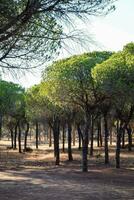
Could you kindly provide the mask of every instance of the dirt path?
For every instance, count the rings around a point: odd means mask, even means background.
[[[110,157],[111,165],[107,167],[104,164],[104,160],[103,156],[98,158],[95,155],[93,158],[89,158],[89,173],[82,173],[81,170],[80,152],[73,150],[74,161],[70,163],[67,160],[67,154],[62,154],[61,159],[62,161],[60,166],[56,167],[54,164],[53,154],[53,150],[45,148],[31,153],[24,154],[20,154],[16,151],[10,150],[4,150],[1,145],[0,158],[0,200],[67,200],[134,200],[134,152],[129,153],[129,155],[127,151],[122,154],[122,169],[115,169],[114,166],[113,150],[111,148]],[[98,149],[96,152],[98,153]]]
[[[68,166],[67,168],[61,167],[55,167],[48,170],[21,170],[17,171],[11,170],[7,170],[0,173],[0,200],[50,200],[54,199],[59,200],[104,200],[111,200],[115,199],[122,200],[134,200],[134,172],[127,170],[119,170],[121,171],[110,169],[100,169],[96,170],[92,169],[87,173],[83,173],[79,171],[75,170],[72,171],[72,166]]]

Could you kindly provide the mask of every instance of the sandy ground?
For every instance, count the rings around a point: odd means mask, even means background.
[[[51,147],[49,150],[48,145],[41,145],[39,150],[34,150],[32,153],[20,154],[16,151],[5,149],[9,142],[0,141],[0,200],[54,200],[52,199],[59,200],[114,200],[112,199],[121,200],[134,200],[134,152],[128,153],[127,150],[123,151],[121,159],[122,169],[114,169],[114,151],[112,146],[110,149],[110,157],[111,163],[108,167],[104,165],[103,148],[101,150],[97,149],[95,151],[95,156],[89,159],[89,173],[82,173],[81,170],[81,159],[80,161],[81,154],[75,147],[73,151],[74,161],[69,163],[67,160],[67,154],[61,154],[61,166],[54,166],[53,152]]]

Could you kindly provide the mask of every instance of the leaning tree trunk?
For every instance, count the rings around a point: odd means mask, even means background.
[[[72,130],[72,126],[70,121],[68,121],[68,160],[71,161],[73,160],[72,151],[72,144],[71,146],[72,140],[72,136],[71,138]]]
[[[20,121],[18,124],[18,141],[19,153],[21,153],[21,132]]]
[[[29,123],[27,121],[26,125],[27,123],[27,128],[25,132],[24,147],[24,152],[26,152],[27,148],[27,140],[29,129]]]
[[[36,149],[38,149],[38,145],[39,135],[39,128],[37,120],[35,126],[36,124]]]
[[[109,155],[108,142],[109,133],[108,132],[108,124],[107,113],[105,113],[104,116],[104,132],[105,140],[104,138],[105,143],[105,147],[104,145],[105,151],[105,164],[109,164]]]

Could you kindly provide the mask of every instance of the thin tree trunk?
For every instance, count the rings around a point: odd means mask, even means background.
[[[89,129],[91,126],[91,117],[88,112],[87,114],[86,112],[86,120],[85,124],[86,122],[85,127],[86,127],[85,130],[84,134],[82,138],[82,170],[83,172],[87,172],[88,170],[88,161],[87,157],[88,153],[88,146],[89,140],[88,142],[89,138],[88,135],[89,137]]]
[[[62,147],[63,154],[65,151],[65,125],[63,125],[63,128],[62,135],[63,133],[62,138],[62,145],[63,143]]]
[[[108,118],[107,120],[107,114],[104,114],[104,128],[105,142],[105,148],[104,146],[105,150],[105,164],[109,164],[109,155],[108,142],[108,135],[109,137],[108,129],[108,120],[107,122]]]
[[[112,145],[112,126],[110,129],[110,145]]]
[[[49,128],[48,133],[49,145],[50,148],[52,145],[52,132],[51,128]]]
[[[18,125],[18,121],[15,126],[14,141],[14,151],[17,147],[17,133]]]
[[[13,139],[14,139],[13,136],[13,129],[11,127],[10,131],[11,135],[11,146],[12,150],[14,146]]]
[[[36,149],[38,149],[38,145],[39,135],[39,128],[37,120],[36,123]]]
[[[101,146],[100,145],[100,124],[98,122],[97,127],[97,147]]]
[[[122,148],[125,148],[125,129],[123,129],[122,132]]]
[[[71,122],[68,122],[68,160],[71,161],[73,160],[72,153],[72,145],[71,147],[72,137],[71,138],[72,129]]]
[[[128,151],[132,151],[132,131],[131,127],[129,127],[127,128],[128,138]]]
[[[120,150],[121,144],[120,146],[121,140],[121,135],[123,130],[122,127],[121,123],[120,125],[120,129],[119,126],[119,122],[117,122],[117,134],[116,147],[116,168],[120,168]]]
[[[82,139],[81,135],[82,135],[79,125],[77,125],[77,129],[78,135],[79,144],[78,149],[81,150],[81,145]]]
[[[27,128],[25,132],[24,147],[24,153],[27,149],[27,140],[29,129],[29,123],[27,121],[26,125],[27,123]]]
[[[75,146],[75,138],[76,136],[75,131],[75,127],[72,128],[73,140],[73,146]]]
[[[19,153],[21,153],[21,132],[20,121],[18,124],[18,141]]]
[[[60,127],[60,122],[58,118],[59,117],[56,117],[54,123],[53,128],[54,142],[54,154],[56,159],[55,164],[58,165],[59,165],[60,161],[60,154],[59,145],[59,141]]]
[[[91,138],[90,151],[90,156],[93,156],[93,143],[94,137],[93,139],[94,135],[94,120],[92,115],[91,120]]]

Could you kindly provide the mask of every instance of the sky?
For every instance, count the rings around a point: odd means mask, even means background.
[[[71,56],[75,54],[80,54],[90,50],[104,50],[117,51],[122,50],[123,46],[128,43],[130,42],[134,42],[134,0],[118,0],[115,4],[116,8],[117,9],[113,12],[104,17],[92,17],[89,22],[87,22],[83,24],[77,24],[84,30],[85,30],[86,34],[91,35],[91,38],[94,42],[94,46],[92,41],[90,46],[90,43],[87,48],[80,47],[80,45],[76,45],[73,49],[70,43],[70,47],[67,47],[67,52],[63,47],[59,56],[60,60],[62,58]],[[37,70],[30,73],[25,73],[27,74],[21,76],[18,80],[10,76],[7,76],[3,77],[5,80],[14,82],[20,84],[24,87],[27,88],[31,86],[40,82],[41,78],[41,71]]]

